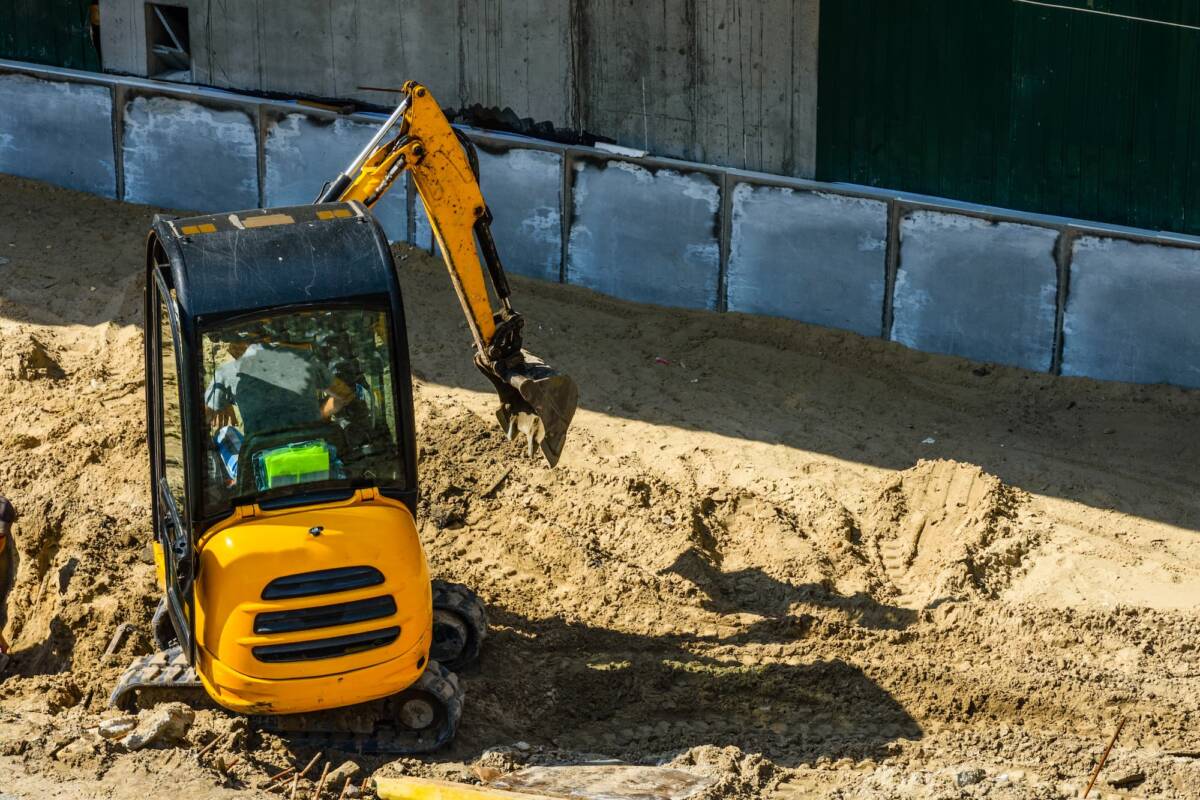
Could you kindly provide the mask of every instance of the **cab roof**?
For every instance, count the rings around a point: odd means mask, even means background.
[[[148,254],[150,270],[166,255],[180,312],[189,317],[221,316],[300,304],[327,302],[371,295],[388,295],[395,285],[394,268],[387,240],[374,218],[358,203],[333,203],[241,211],[185,218],[156,215],[153,221]]]

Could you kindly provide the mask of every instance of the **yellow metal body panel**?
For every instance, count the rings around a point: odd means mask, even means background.
[[[164,591],[166,590],[166,580],[164,554],[162,544],[156,539],[152,542],[153,558],[155,566],[156,578],[159,588]]]
[[[383,497],[372,490],[362,490],[346,501],[272,511],[245,507],[206,533],[198,544],[199,568],[195,587],[196,672],[214,700],[233,711],[259,713],[295,713],[344,706],[395,694],[418,680],[428,658],[432,625],[432,599],[428,569],[412,515],[403,504]],[[307,609],[373,598],[391,594],[397,609],[393,615],[355,623],[284,633],[255,634],[255,615],[265,612]],[[254,646],[311,641],[393,627],[400,626],[400,634],[392,644],[336,657],[273,663],[261,661],[253,653]],[[382,584],[326,594],[264,601],[263,590],[274,578],[352,566],[373,566],[385,576]],[[319,536],[309,532],[320,527]]]

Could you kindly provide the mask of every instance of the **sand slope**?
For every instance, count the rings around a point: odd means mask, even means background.
[[[527,347],[577,377],[583,403],[558,470],[523,460],[490,420],[491,396],[470,362],[469,339],[440,265],[423,253],[397,249],[408,314],[421,437],[422,533],[435,573],[476,587],[496,624],[479,669],[464,674],[469,698],[457,744],[434,759],[362,763],[390,771],[465,777],[483,751],[524,740],[531,748],[490,753],[487,763],[570,761],[589,753],[638,761],[668,761],[720,777],[713,796],[959,797],[1056,797],[1078,792],[1119,715],[1129,718],[1107,774],[1144,796],[1193,797],[1200,782],[1200,626],[1195,613],[1200,596],[1200,392],[1063,379],[916,353],[883,342],[776,320],[665,310],[612,301],[582,290],[515,279],[516,305],[529,317]],[[247,784],[298,755],[278,740],[241,732],[229,747],[243,757],[230,779],[175,750],[123,755],[91,734],[125,658],[151,647],[145,627],[156,599],[144,548],[149,534],[140,349],[141,249],[150,211],[17,180],[0,180],[0,355],[0,487],[25,515],[16,529],[19,562],[5,633],[16,646],[15,666],[0,684],[0,787],[21,797],[76,796],[102,781],[104,796],[250,796]],[[101,657],[116,625],[129,619],[143,625],[115,659]],[[222,713],[201,712],[193,740],[245,724]]]

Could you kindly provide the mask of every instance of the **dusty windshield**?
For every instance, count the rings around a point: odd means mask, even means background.
[[[204,402],[207,425],[207,463],[204,499],[206,513],[216,513],[244,500],[313,489],[366,485],[399,485],[401,479],[387,312],[367,310],[311,310],[237,322],[202,333]]]

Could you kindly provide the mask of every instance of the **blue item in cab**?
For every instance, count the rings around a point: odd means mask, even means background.
[[[238,458],[244,438],[242,432],[231,424],[221,428],[214,437],[217,448],[226,473],[227,480],[231,483],[237,479],[238,471]]]

